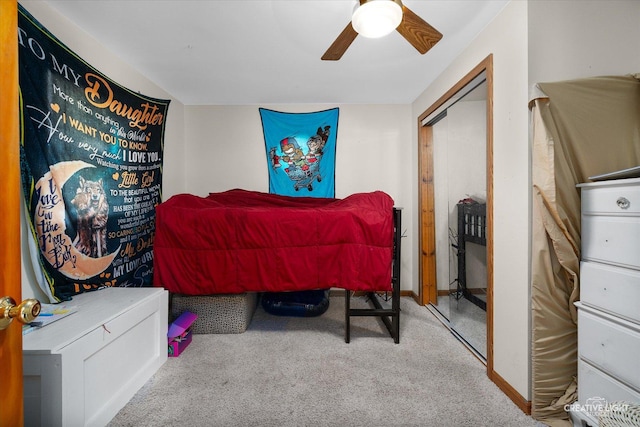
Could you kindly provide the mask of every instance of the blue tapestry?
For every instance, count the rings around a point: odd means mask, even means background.
[[[309,113],[286,113],[260,108],[267,157],[269,168],[269,193],[290,196],[301,196],[335,198],[335,157],[337,128],[339,112],[338,108]]]

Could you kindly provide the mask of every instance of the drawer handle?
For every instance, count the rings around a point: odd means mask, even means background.
[[[628,209],[630,205],[630,201],[626,198],[624,197],[620,197],[619,199],[618,197],[616,204],[617,202],[618,207],[622,209]]]

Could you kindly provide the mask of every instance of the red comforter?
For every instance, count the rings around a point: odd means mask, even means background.
[[[154,244],[154,284],[175,293],[197,295],[305,290],[334,287],[357,291],[387,291],[391,289],[391,272],[393,245],[393,200],[384,192],[360,193],[339,199],[282,196],[236,189],[203,197],[186,194],[176,195],[156,207],[156,234]]]

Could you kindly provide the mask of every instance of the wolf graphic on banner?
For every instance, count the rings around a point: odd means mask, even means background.
[[[109,210],[109,207],[103,184],[102,178],[97,181],[85,180],[81,174],[79,177],[79,186],[76,191],[76,196],[70,201],[76,210],[77,214],[76,230],[77,234],[73,244],[81,253],[94,258],[101,257],[107,253],[107,238],[106,229]]]
[[[145,96],[119,85],[89,65],[49,32],[19,4],[18,27],[20,109],[21,130],[20,139],[21,178],[31,238],[27,239],[34,272],[39,285],[51,303],[69,300],[76,294],[108,287],[134,287],[153,286],[153,242],[155,234],[155,206],[161,202],[162,171],[165,122],[169,101]]]
[[[312,113],[285,113],[259,108],[262,122],[269,167],[269,193],[293,196],[306,195],[316,197],[335,197],[335,154],[338,117],[338,108]]]

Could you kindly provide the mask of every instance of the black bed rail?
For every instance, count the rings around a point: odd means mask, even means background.
[[[355,309],[350,307],[351,291],[345,290],[345,342],[350,343],[350,316],[376,316],[380,317],[390,334],[396,344],[399,343],[400,333],[400,287],[401,233],[401,221],[402,213],[401,208],[393,208],[394,233],[393,248],[392,271],[392,291],[391,308],[384,308],[378,299],[378,294],[374,292],[367,292],[368,299],[375,308]]]

